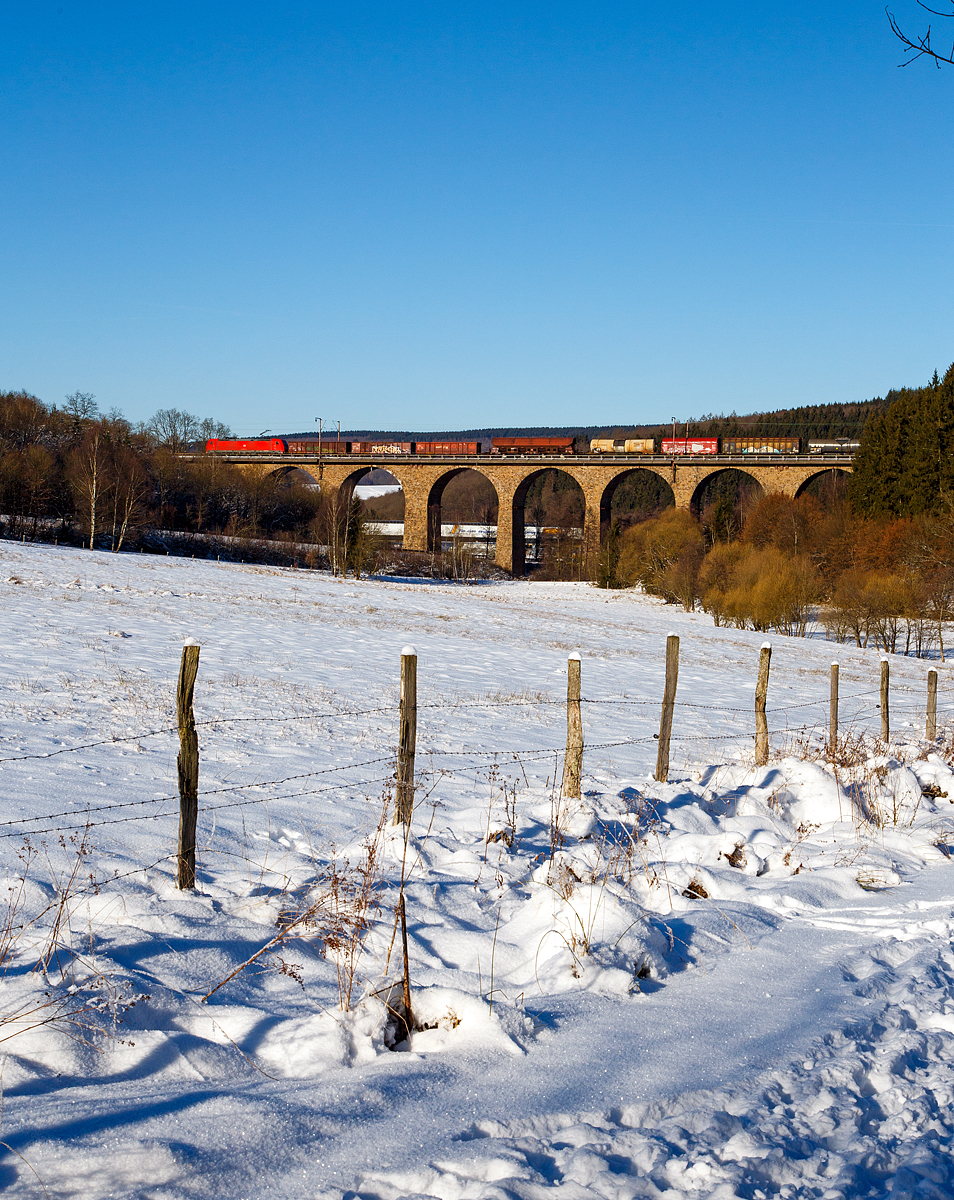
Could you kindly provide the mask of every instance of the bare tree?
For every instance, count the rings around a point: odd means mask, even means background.
[[[187,444],[196,440],[200,431],[200,425],[196,417],[183,411],[169,408],[158,411],[148,423],[149,430],[158,445],[166,447],[174,454],[181,453]]]
[[[894,34],[905,46],[905,53],[913,55],[905,59],[899,66],[906,66],[923,56],[933,59],[938,70],[942,63],[954,65],[954,40],[950,51],[946,53],[934,49],[931,44],[932,30],[930,24],[923,35],[915,34],[913,40],[901,29],[893,13],[886,7],[885,11]],[[933,9],[921,0],[917,0],[918,5],[927,12],[943,18],[954,18],[954,0],[949,0],[952,11],[946,12]]]
[[[98,414],[98,406],[95,401],[94,395],[90,393],[84,393],[77,391],[65,397],[64,410],[78,422],[94,419]]]
[[[111,461],[113,481],[110,495],[111,503],[111,544],[113,552],[118,553],[127,535],[135,530],[145,517],[149,486],[149,481],[139,457],[131,447],[119,445],[112,448]]]
[[[83,526],[88,529],[89,538],[88,547],[93,550],[101,518],[104,495],[110,484],[107,446],[99,431],[87,433],[82,444],[71,455],[68,466],[69,481],[75,497],[78,511]]]
[[[234,436],[232,429],[226,424],[207,417],[200,422],[198,431],[200,439],[207,442],[210,439],[228,439]]]

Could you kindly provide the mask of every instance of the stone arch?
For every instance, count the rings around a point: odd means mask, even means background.
[[[583,519],[584,541],[580,548],[582,553],[585,549],[585,533],[587,526],[587,513],[588,505],[586,489],[583,483],[572,469],[569,463],[566,467],[549,462],[547,465],[530,471],[523,476],[513,492],[510,507],[512,552],[510,556],[512,575],[523,577],[526,573],[526,550],[525,513],[527,496],[533,483],[547,472],[552,471],[565,476],[573,482],[578,489],[583,500],[584,514]]]
[[[493,479],[485,472],[474,466],[467,464],[442,472],[430,485],[427,496],[427,550],[433,552],[441,549],[442,503],[445,489],[451,481],[468,472],[480,475],[493,489],[499,508],[500,498],[499,490]]]
[[[847,480],[851,472],[841,467],[829,466],[820,469],[808,476],[800,483],[795,492],[796,498],[806,493],[811,485],[824,480],[826,476],[831,478],[832,482]]]
[[[663,507],[675,506],[677,502],[675,491],[667,472],[642,464],[624,466],[607,482],[602,491],[599,504],[600,539],[601,543],[611,522],[613,500],[619,488],[629,477],[640,473],[650,474],[660,481],[669,497],[669,503]]]
[[[730,474],[745,477],[758,491],[760,495],[764,495],[767,490],[763,482],[752,472],[734,465],[717,468],[707,471],[695,480],[689,499],[688,506],[693,515],[697,517],[701,516],[702,500],[705,494],[720,477],[724,477]]]

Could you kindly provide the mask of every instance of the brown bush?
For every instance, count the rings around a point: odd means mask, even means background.
[[[647,593],[663,597],[668,603],[679,603],[689,612],[695,608],[698,592],[698,575],[705,553],[705,539],[699,522],[686,510],[673,508],[664,511],[660,516],[629,529],[622,535],[617,576],[624,586],[641,585]]]

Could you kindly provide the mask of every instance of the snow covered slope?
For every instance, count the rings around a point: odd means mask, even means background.
[[[753,766],[753,697],[761,634],[724,629],[641,596],[559,584],[446,585],[350,580],[246,566],[4,544],[0,566],[0,776],[3,788],[0,857],[10,900],[0,908],[1,1184],[10,1195],[69,1197],[508,1197],[951,1196],[954,1021],[954,787],[949,740],[923,745],[926,663],[892,659],[892,741],[879,744],[878,656],[820,640],[775,638],[768,706],[773,750],[766,767]],[[174,688],[184,638],[202,643],[195,707],[201,746],[198,890],[174,889],[177,814]],[[390,823],[400,650],[410,641],[419,651],[418,788],[410,835]],[[567,654],[583,655],[584,797],[561,798]],[[681,661],[669,781],[654,782],[666,634],[681,635]],[[404,1042],[394,1017],[403,958],[393,909],[405,879],[414,1033]],[[843,747],[834,766],[824,753],[831,658],[841,661]],[[954,694],[949,668],[938,664],[942,715],[950,719]]]

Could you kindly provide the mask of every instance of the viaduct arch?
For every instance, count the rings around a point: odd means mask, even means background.
[[[752,456],[717,456],[670,460],[654,455],[655,461],[618,460],[612,457],[497,458],[492,456],[451,460],[387,457],[356,461],[333,458],[318,461],[297,458],[293,466],[311,475],[323,489],[335,491],[348,498],[360,479],[375,466],[385,469],[401,484],[405,496],[404,549],[428,552],[439,547],[442,493],[448,482],[464,470],[473,470],[485,477],[495,489],[498,501],[496,564],[516,576],[525,574],[524,506],[529,486],[543,469],[558,469],[574,479],[582,489],[585,505],[583,540],[588,573],[593,576],[603,534],[609,521],[613,492],[632,471],[649,471],[660,477],[671,489],[676,507],[694,510],[704,482],[727,468],[746,472],[764,491],[797,497],[813,479],[834,469],[851,472],[850,458],[810,459],[807,455],[793,456],[784,462],[752,462]],[[235,455],[227,457],[236,467],[250,474],[286,473],[291,464],[280,459],[252,460]]]

